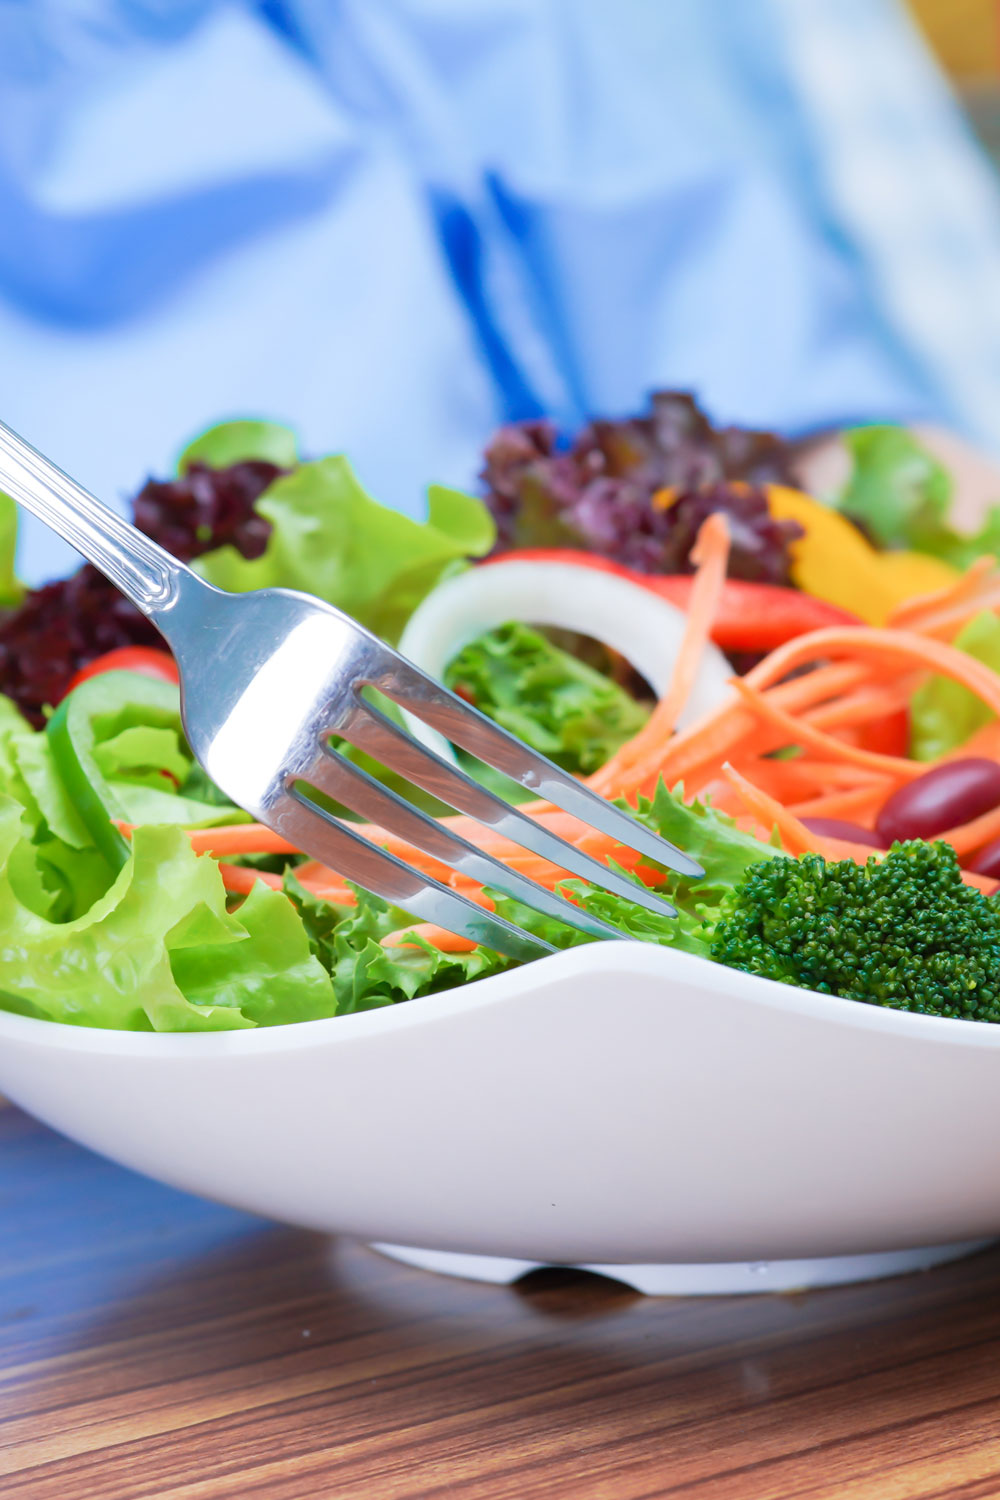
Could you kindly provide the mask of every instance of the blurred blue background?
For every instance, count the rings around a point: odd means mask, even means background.
[[[0,0],[0,416],[106,498],[118,504],[202,426],[231,415],[266,415],[293,423],[307,452],[345,450],[380,499],[417,512],[428,479],[473,484],[481,444],[498,421],[547,412],[569,427],[591,412],[626,413],[658,385],[694,389],[717,418],[796,432],[863,419],[934,420],[1000,452],[1000,216],[996,179],[902,8],[892,0],[204,0]],[[36,527],[26,527],[22,567],[32,581],[68,565],[69,553]]]

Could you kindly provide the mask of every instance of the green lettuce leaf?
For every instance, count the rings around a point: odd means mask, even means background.
[[[281,1019],[305,1019],[334,1014],[336,1005],[328,974],[310,952],[308,936],[279,891],[261,888],[245,904],[246,920],[228,911],[219,869],[212,860],[196,856],[182,830],[164,827],[136,829],[130,858],[110,888],[84,914],[69,922],[51,922],[22,900],[11,875],[18,858],[30,857],[32,848],[20,805],[5,797],[0,800],[0,968],[0,1001],[6,1008],[49,1020],[114,1029],[194,1031],[244,1028]]]
[[[648,710],[635,701],[626,690],[590,666],[552,644],[536,630],[519,623],[509,623],[474,640],[450,662],[445,679],[486,714],[535,749],[573,773],[588,774],[605,764],[619,747],[639,731],[648,718]]]
[[[84,915],[107,891],[111,882],[111,873],[104,855],[93,847],[75,849],[56,838],[44,838],[32,840],[30,864],[23,849],[20,861],[13,855],[11,881],[20,900],[53,922],[68,922]],[[18,883],[17,872],[19,865],[29,882],[27,886]]]
[[[953,486],[947,470],[903,427],[876,425],[847,431],[843,436],[854,467],[836,504],[884,547],[916,550],[936,556],[961,569],[985,553],[1000,554],[1000,505],[991,507],[979,532],[971,536],[959,534],[948,523]]]
[[[281,468],[294,468],[298,461],[296,436],[290,428],[277,423],[255,420],[237,420],[214,425],[192,440],[182,452],[177,463],[178,472],[183,473],[195,462],[214,468],[225,468],[239,462],[258,460],[269,462]]]
[[[345,458],[337,456],[303,464],[271,485],[256,507],[273,525],[266,550],[258,559],[247,560],[231,547],[218,548],[199,559],[194,566],[212,584],[236,592],[275,586],[300,589],[338,606],[385,639],[395,642],[416,605],[448,573],[471,556],[484,555],[493,544],[495,529],[487,508],[477,499],[441,486],[430,486],[427,521],[417,522],[376,502],[365,492]]]
[[[227,1006],[258,1026],[290,1023],[334,1015],[337,1001],[328,975],[312,952],[307,934],[290,901],[282,894],[259,881],[238,909],[235,918],[248,939],[224,946],[217,943],[179,948],[171,954],[173,977],[189,1003],[206,1008]]]
[[[915,691],[910,706],[910,753],[913,758],[923,761],[933,760],[963,745],[973,733],[994,717],[979,697],[966,687],[945,676],[933,675]],[[1000,673],[1000,618],[990,611],[983,611],[967,623],[952,644]]]
[[[191,755],[182,747],[179,733],[176,729],[136,723],[128,725],[95,744],[93,752],[95,761],[105,777],[110,780],[124,780],[136,786],[157,788],[162,791],[165,779],[171,779],[178,785],[185,780],[191,765]]]
[[[356,887],[357,906],[340,906],[320,900],[302,887],[292,871],[285,875],[285,888],[303,924],[313,952],[331,976],[339,1015],[381,1007],[465,983],[511,966],[510,961],[482,947],[465,954],[445,954],[416,938],[412,947],[382,948],[379,940],[415,920],[401,910]]]
[[[109,887],[114,873],[95,842],[62,778],[48,734],[34,731],[4,697],[0,697],[0,794],[20,804],[23,824],[35,849],[34,861],[18,863],[18,891],[33,910],[58,922],[83,914]],[[132,825],[169,824],[192,827],[248,820],[248,815],[225,799],[192,760],[182,737],[176,703],[170,715],[171,724],[140,722],[149,709],[129,699],[130,673],[102,679],[110,713],[95,720],[94,756],[122,814]],[[170,688],[162,685],[169,700]]]
[[[778,841],[770,845],[740,830],[732,819],[701,800],[685,803],[683,785],[671,791],[660,781],[652,798],[639,797],[635,808],[620,800],[617,805],[699,862],[706,873],[699,877],[684,877],[666,867],[661,867],[665,878],[660,889],[676,907],[676,918],[660,917],[618,895],[580,881],[565,882],[560,888],[588,911],[611,923],[635,939],[674,947],[703,956],[709,956],[713,929],[724,899],[752,864],[771,858]],[[525,908],[515,908],[505,897],[497,900],[498,911],[561,948],[590,940],[549,921],[543,922]]]
[[[15,758],[21,765],[26,755],[33,765],[33,779],[24,772],[29,789],[40,803],[44,793],[50,803],[41,807],[51,830],[71,846],[102,845],[113,818],[137,825],[174,823],[189,827],[248,821],[248,815],[224,798],[217,787],[204,800],[197,794],[211,783],[197,768],[183,735],[178,689],[172,684],[154,681],[131,672],[115,671],[83,682],[59,707],[42,735],[16,736]]]
[[[20,805],[22,828],[26,836],[12,855],[9,874],[18,898],[40,915],[63,922],[84,913],[107,889],[112,875],[104,858],[89,842],[89,837],[55,769],[45,735],[36,733],[20,716],[6,698],[0,697],[0,795]]]
[[[724,894],[738,883],[752,864],[771,857],[781,843],[775,834],[770,845],[741,830],[729,816],[717,810],[706,800],[685,801],[683,783],[669,790],[661,779],[652,798],[640,796],[632,815],[701,864],[705,872],[701,877],[683,877],[671,870],[666,871],[666,887],[672,899],[705,908],[721,901]]]
[[[92,845],[92,840],[56,768],[46,735],[27,728],[26,732],[13,732],[5,736],[3,749],[9,772],[4,778],[3,790],[18,801],[27,812],[36,838],[49,833],[72,849],[80,850]]]

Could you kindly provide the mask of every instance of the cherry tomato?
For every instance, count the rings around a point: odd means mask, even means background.
[[[111,671],[132,671],[158,680],[177,683],[179,679],[176,663],[168,651],[150,647],[130,646],[112,650],[84,665],[72,678],[67,689],[67,694],[84,681]]]

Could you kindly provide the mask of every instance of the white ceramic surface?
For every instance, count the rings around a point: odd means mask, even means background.
[[[615,1278],[647,1296],[742,1295],[797,1291],[886,1278],[922,1271],[975,1252],[993,1243],[989,1239],[875,1254],[762,1261],[640,1264],[615,1263],[597,1264],[578,1263],[573,1268]],[[371,1248],[401,1262],[432,1273],[496,1284],[512,1284],[527,1273],[546,1268],[546,1263],[503,1257],[483,1256],[376,1243]]]
[[[879,1253],[978,1240],[1000,1233],[1000,1027],[889,1012],[756,979],[689,956],[641,945],[609,943],[576,949],[458,990],[371,1013],[260,1031],[198,1036],[134,1034],[65,1027],[0,1012],[0,1090],[68,1135],[132,1167],[186,1189],[290,1222],[426,1250],[582,1265],[764,1262]]]

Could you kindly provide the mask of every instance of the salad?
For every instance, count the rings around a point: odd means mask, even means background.
[[[304,460],[289,429],[260,421],[212,427],[183,452],[173,479],[148,482],[133,502],[136,524],[215,584],[238,591],[280,584],[333,602],[394,644],[434,640],[438,668],[455,691],[699,860],[706,876],[686,881],[537,801],[522,807],[553,830],[669,895],[679,914],[671,921],[580,881],[424,797],[421,803],[497,858],[602,916],[627,934],[792,984],[889,1007],[1000,1021],[1000,622],[1000,510],[971,538],[949,527],[949,476],[903,429],[873,426],[846,435],[854,469],[842,494],[826,505],[797,487],[794,451],[771,434],[714,428],[687,395],[659,393],[645,417],[590,424],[567,445],[538,421],[503,428],[486,448],[482,499],[433,485],[423,523],[378,505],[340,455]],[[190,1032],[281,1024],[389,1005],[500,971],[512,961],[389,907],[286,843],[230,802],[195,763],[183,737],[174,664],[150,624],[92,568],[29,592],[15,578],[16,507],[0,495],[0,1006],[33,1017],[99,1027]],[[361,829],[377,843],[561,947],[589,939],[459,876],[380,828]],[[695,692],[710,660],[719,663],[721,691],[700,707]],[[605,609],[608,579],[632,592],[633,610]],[[547,600],[545,629],[527,607],[504,614],[514,596]],[[474,762],[468,768],[505,794],[525,796]],[[338,747],[391,785],[401,783],[349,746]]]

